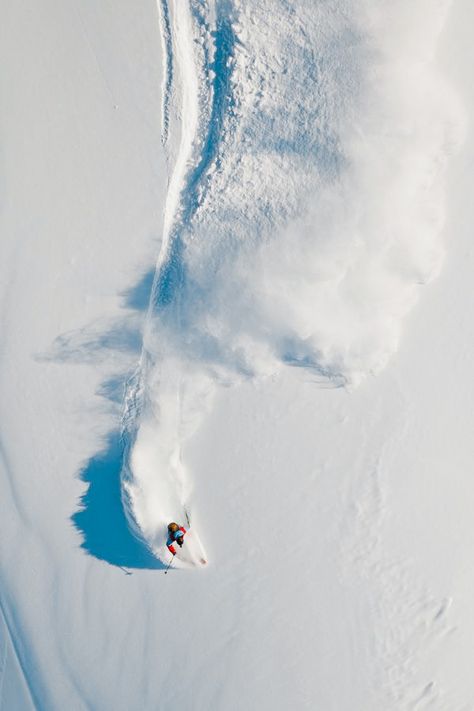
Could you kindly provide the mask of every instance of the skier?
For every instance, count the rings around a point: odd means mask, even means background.
[[[171,552],[173,556],[176,555],[176,550],[173,544],[176,542],[181,549],[184,541],[184,536],[186,533],[186,529],[174,522],[173,522],[168,525],[168,533],[167,546],[169,551]]]

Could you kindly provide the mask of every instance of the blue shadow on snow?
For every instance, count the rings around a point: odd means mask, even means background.
[[[91,555],[118,567],[141,569],[161,569],[165,567],[132,532],[128,525],[122,502],[120,477],[123,451],[119,433],[115,432],[109,434],[105,448],[89,460],[81,472],[79,477],[89,485],[80,499],[80,508],[71,517],[74,526],[82,534],[83,540],[81,547]]]
[[[234,103],[231,88],[234,50],[236,42],[231,20],[225,8],[219,7],[214,35],[215,51],[213,63],[208,66],[214,74],[211,112],[207,134],[204,139],[200,158],[187,177],[187,184],[182,196],[183,208],[179,225],[175,226],[170,237],[168,253],[157,274],[152,270],[147,271],[134,287],[122,294],[126,308],[145,313],[149,306],[159,312],[165,319],[167,309],[171,318],[179,318],[175,311],[188,279],[184,256],[185,246],[184,235],[201,203],[208,185],[207,172],[213,162],[220,168],[219,146],[225,115],[233,113]],[[80,478],[89,485],[80,500],[80,508],[71,517],[73,524],[83,537],[82,548],[94,557],[123,568],[160,569],[165,567],[134,534],[128,524],[121,497],[121,473],[123,462],[123,448],[119,433],[115,431],[108,435],[105,448],[90,459],[80,473]],[[93,354],[100,355],[105,350],[138,353],[141,346],[135,322],[127,330],[125,321],[101,332],[67,334],[56,340],[53,356],[54,360],[90,360]],[[99,394],[111,402],[119,403],[124,381],[113,377],[102,383]],[[205,19],[197,3],[194,7],[196,21],[204,26]],[[165,81],[173,80],[170,74]]]

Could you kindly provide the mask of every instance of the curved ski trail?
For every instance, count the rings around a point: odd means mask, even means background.
[[[206,174],[216,160],[223,117],[227,103],[225,93],[229,87],[231,45],[220,40],[223,33],[219,28],[219,12],[214,41],[210,29],[210,12],[196,3],[178,2],[171,7],[166,0],[162,0],[160,7],[161,29],[166,58],[163,92],[162,141],[173,156],[176,132],[179,126],[179,140],[169,183],[165,207],[162,244],[157,263],[145,327],[142,353],[138,369],[128,384],[123,422],[125,451],[122,479],[124,505],[130,525],[160,559],[167,563],[170,555],[163,543],[166,538],[166,525],[172,520],[184,522],[188,529],[185,549],[175,561],[176,568],[205,564],[206,554],[194,526],[190,531],[189,508],[190,486],[181,458],[182,443],[193,430],[194,424],[210,393],[210,381],[185,366],[172,345],[166,343],[166,324],[179,331],[182,327],[180,309],[181,293],[186,277],[183,257],[183,238],[202,200],[205,189]],[[179,121],[170,112],[179,103]],[[219,64],[223,71],[219,77]]]

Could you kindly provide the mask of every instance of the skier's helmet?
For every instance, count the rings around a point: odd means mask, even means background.
[[[171,533],[175,533],[179,528],[178,524],[174,522],[173,522],[168,525],[168,531]]]

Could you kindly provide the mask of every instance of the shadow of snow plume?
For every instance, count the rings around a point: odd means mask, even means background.
[[[80,498],[78,510],[71,516],[71,521],[82,537],[81,547],[89,554],[112,565],[124,568],[147,569],[158,569],[163,567],[141,538],[137,537],[130,526],[123,503],[123,491],[121,483],[124,449],[122,414],[124,393],[141,351],[144,313],[148,307],[154,274],[154,270],[143,275],[134,287],[122,293],[124,314],[121,318],[96,320],[78,329],[62,334],[56,338],[48,352],[36,355],[38,359],[66,364],[75,363],[92,365],[106,373],[96,393],[107,404],[109,412],[116,420],[115,429],[105,436],[103,448],[88,460],[77,475],[86,485],[86,489]]]
[[[143,322],[143,318],[139,319],[133,314],[112,321],[99,319],[81,328],[62,334],[56,338],[48,352],[37,355],[37,359],[59,362],[86,363],[100,363],[110,358],[111,354],[134,362],[140,353],[142,344],[142,336],[141,329]]]
[[[80,473],[80,477],[88,486],[80,500],[80,508],[70,517],[76,529],[82,534],[83,540],[81,547],[91,555],[118,567],[158,569],[164,567],[142,542],[134,536],[128,524],[122,503],[121,478],[123,447],[119,433],[112,433],[108,436],[105,449],[90,459]]]

